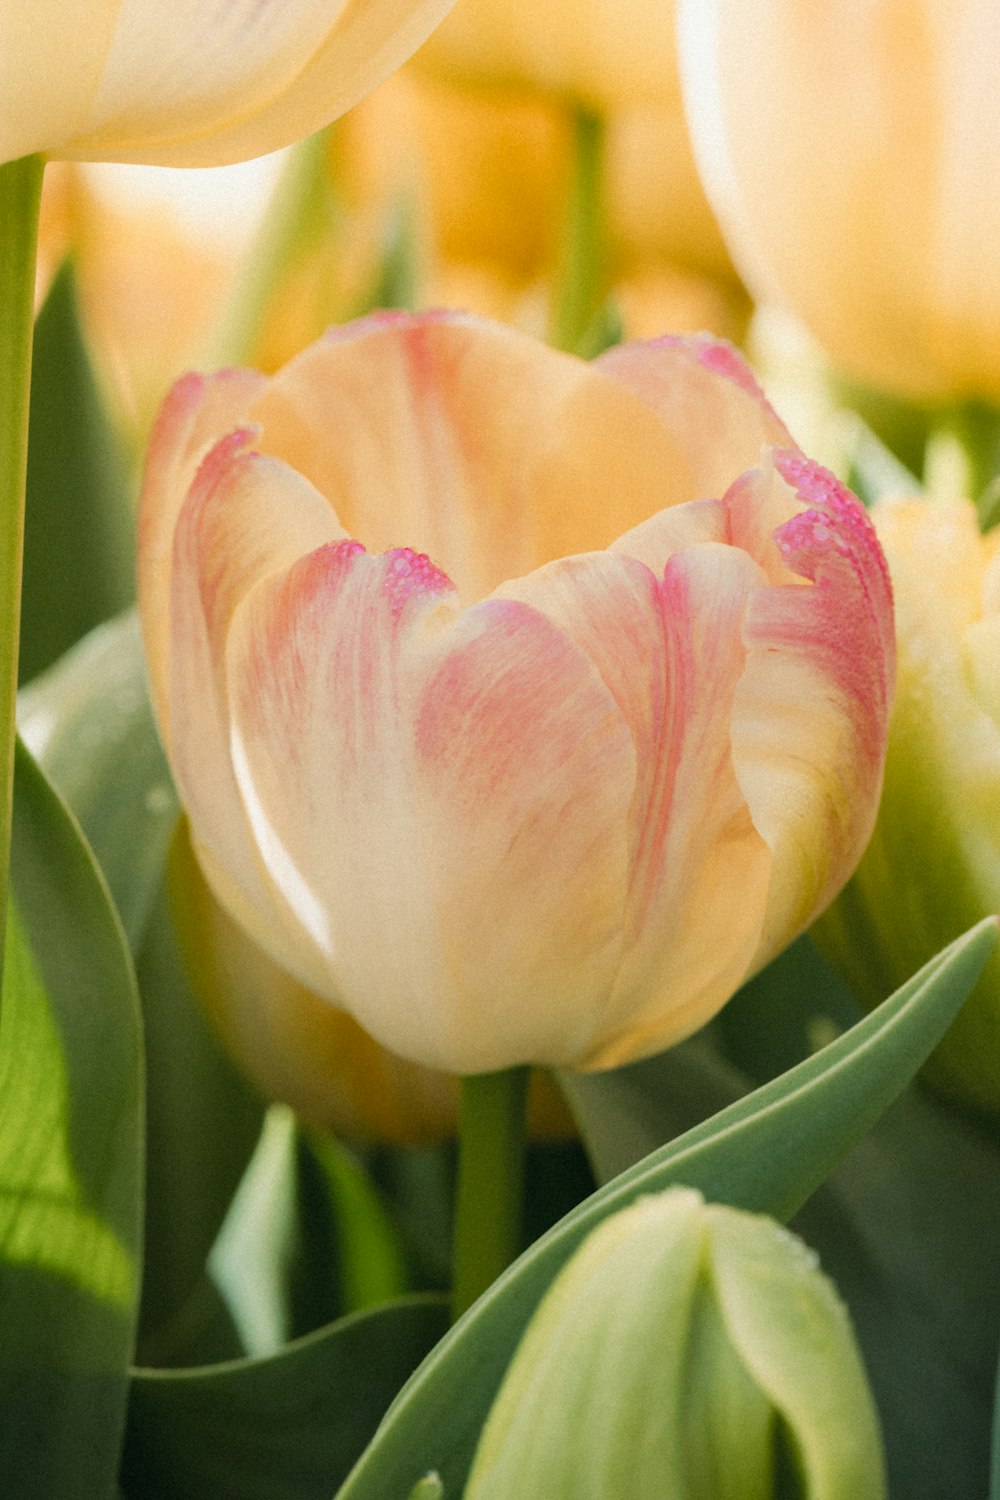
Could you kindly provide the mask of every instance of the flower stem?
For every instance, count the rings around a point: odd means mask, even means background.
[[[492,1073],[466,1076],[461,1082],[459,1169],[453,1251],[453,1316],[455,1320],[485,1291],[515,1257],[520,1249],[525,1132],[525,1117],[529,1069],[515,1068]]]
[[[602,186],[605,129],[602,117],[581,108],[575,113],[573,165],[565,216],[561,254],[550,321],[549,341],[555,347],[564,351],[588,354],[596,336],[596,327],[602,306],[605,279]]]
[[[30,156],[0,166],[0,933],[5,923],[9,868],[25,494],[37,235],[44,164],[42,156]]]

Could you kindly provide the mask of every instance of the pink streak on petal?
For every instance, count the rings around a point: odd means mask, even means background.
[[[860,503],[826,470],[793,451],[774,455],[779,474],[810,507],[779,527],[775,537],[787,565],[810,584],[763,588],[755,597],[745,625],[749,657],[733,720],[737,770],[756,824],[775,855],[775,878],[759,960],[762,964],[820,911],[847,879],[868,838],[877,809],[894,679],[895,651],[891,588],[885,562],[872,526]]]

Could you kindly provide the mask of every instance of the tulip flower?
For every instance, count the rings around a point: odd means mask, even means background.
[[[554,1282],[527,1327],[484,1428],[464,1494],[465,1500],[616,1500],[625,1496],[695,1496],[711,1500],[770,1500],[775,1494],[775,1436],[783,1426],[798,1458],[804,1495],[825,1500],[880,1500],[887,1490],[878,1419],[846,1310],[807,1247],[771,1219],[704,1202],[698,1192],[677,1188],[639,1201],[609,1218],[590,1234]]]
[[[869,834],[878,798],[893,670],[892,603],[883,557],[857,500],[797,450],[734,350],[702,337],[619,346],[589,365],[502,327],[457,314],[384,314],[332,332],[269,378],[245,370],[183,380],[165,405],[150,450],[140,516],[140,605],[155,708],[201,866],[218,899],[290,975],[349,1013],[391,1051],[446,1072],[479,1073],[526,1063],[601,1069],[651,1054],[693,1031],[817,914],[847,879]]]
[[[220,164],[262,155],[310,133],[343,112],[412,53],[448,9],[450,0],[230,0],[224,4],[190,0],[172,6],[149,0],[110,4],[103,0],[45,1],[41,6],[0,0],[0,164],[37,153],[64,158],[192,166]]]
[[[821,923],[816,934],[863,1000],[875,1005],[944,944],[977,919],[1000,910],[1000,531],[981,536],[972,504],[933,505],[921,499],[880,503],[872,514],[890,566],[895,591],[899,666],[882,802],[872,841],[852,882]],[[1000,963],[994,957],[928,1066],[927,1076],[963,1102],[994,1114],[1000,1111]]]
[[[920,0],[878,0],[850,7],[827,0],[682,0],[680,14],[682,67],[688,115],[703,178],[741,273],[755,294],[793,310],[838,366],[854,378],[918,399],[1000,398],[1000,280],[996,252],[1000,223],[1000,160],[994,148],[1000,126],[996,80],[1000,66],[1000,13],[992,0],[959,0],[937,7]]]

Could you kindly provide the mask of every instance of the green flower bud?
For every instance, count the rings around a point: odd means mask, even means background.
[[[768,1500],[774,1494],[779,1431],[788,1441],[807,1500],[883,1500],[887,1489],[877,1417],[844,1305],[804,1244],[772,1220],[704,1202],[695,1190],[677,1189],[639,1200],[595,1229],[558,1276],[528,1326],[482,1432],[464,1500],[708,1500]]]

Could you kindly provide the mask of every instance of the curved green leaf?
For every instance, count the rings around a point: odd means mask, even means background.
[[[97,867],[71,818],[26,752],[19,746],[16,769],[12,872],[13,907],[7,933],[0,1054],[0,1409],[0,1492],[26,1500],[55,1496],[93,1500],[114,1494],[138,1298],[140,1246],[142,1070],[137,997],[125,941]]]
[[[178,803],[157,733],[148,696],[141,635],[134,610],[96,629],[18,696],[18,719],[21,736],[78,818],[107,880],[134,952],[139,944],[160,886],[167,852],[178,815]]]
[[[443,1297],[414,1297],[346,1318],[267,1357],[200,1369],[170,1372],[136,1371],[131,1399],[121,1488],[129,1500],[327,1500],[375,1430],[394,1394],[447,1328],[447,1304]]]
[[[394,1403],[376,1437],[338,1494],[338,1500],[378,1500],[408,1492],[429,1469],[440,1473],[447,1492],[461,1491],[478,1434],[526,1323],[556,1273],[595,1225],[639,1196],[679,1182],[699,1189],[710,1199],[784,1218],[792,1214],[901,1091],[949,1024],[993,948],[997,925],[991,918],[954,943],[868,1017],[816,1055],[626,1171],[584,1203],[531,1248],[477,1302],[421,1366]]]

